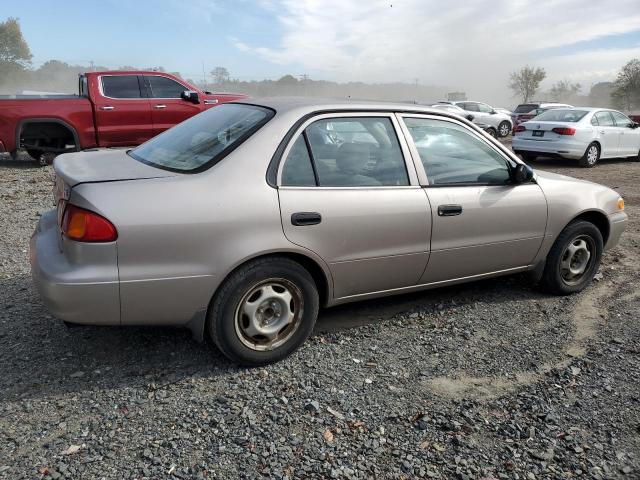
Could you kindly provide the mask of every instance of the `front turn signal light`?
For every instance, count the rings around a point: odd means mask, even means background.
[[[622,197],[619,197],[617,201],[617,206],[618,210],[624,210],[624,201]]]

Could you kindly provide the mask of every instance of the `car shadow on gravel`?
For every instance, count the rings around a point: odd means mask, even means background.
[[[579,169],[578,160],[574,160],[561,158],[547,157],[540,157],[533,160],[526,162],[534,168],[545,170],[546,168],[571,169]],[[610,159],[603,159],[599,160],[597,165],[593,168],[600,168],[608,166],[616,166],[625,163],[633,162],[633,160],[622,158],[614,158]]]
[[[195,374],[211,377],[237,372],[241,370],[226,360],[209,342],[197,343],[186,329],[159,327],[103,327],[87,326],[70,328],[51,316],[39,299],[28,275],[0,278],[0,389],[6,398],[41,398],[70,392],[127,387],[137,389],[153,390],[164,385],[190,379]],[[507,300],[542,299],[543,295],[529,285],[523,276],[517,275],[498,279],[350,304],[321,311],[314,335],[320,335],[382,322],[408,312],[437,310],[444,303],[461,305],[477,301],[489,304],[498,304]]]

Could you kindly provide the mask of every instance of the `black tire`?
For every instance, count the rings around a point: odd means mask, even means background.
[[[602,235],[598,228],[590,222],[578,220],[571,223],[562,231],[554,243],[547,257],[545,267],[540,284],[545,290],[558,295],[567,295],[581,291],[591,282],[598,269],[603,249],[603,240]],[[590,254],[582,274],[574,280],[567,280],[563,271],[563,259],[566,263],[569,245],[580,241],[584,241],[590,250]]]
[[[500,137],[504,137],[508,136],[511,132],[511,124],[507,121],[502,121],[498,126],[498,130],[497,130]]]
[[[631,157],[632,162],[633,161],[640,162],[640,150],[637,155],[635,157]]]
[[[579,162],[579,166],[585,168],[591,168],[595,166],[599,160],[601,152],[600,147],[596,142],[592,142],[585,151],[584,155],[580,158]]]
[[[39,160],[43,152],[41,150],[31,149],[27,149],[27,152],[28,154],[34,161],[39,162]]]
[[[319,298],[317,286],[308,271],[299,264],[289,259],[280,257],[270,257],[253,261],[241,267],[229,276],[217,292],[208,313],[207,326],[210,337],[223,354],[233,362],[245,366],[261,366],[276,362],[286,357],[300,347],[313,331],[319,308]],[[262,347],[257,343],[252,347],[247,345],[257,340],[258,336],[252,338],[246,337],[244,323],[249,318],[241,312],[241,306],[251,303],[252,292],[265,286],[277,285],[278,281],[293,291],[290,305],[295,305],[295,313],[291,332],[281,340],[283,343],[271,349],[258,350]],[[286,324],[279,332],[286,332],[285,328],[289,328]],[[275,318],[271,309],[271,320]]]
[[[537,155],[530,153],[521,153],[521,156],[524,161],[527,162],[535,161],[537,157]]]
[[[496,138],[497,138],[497,132],[494,128],[490,127],[492,128],[488,128],[485,130],[491,137]]]
[[[33,159],[35,161],[41,166],[52,165],[54,160],[57,155],[52,152],[45,152],[38,150],[29,149],[27,152]]]

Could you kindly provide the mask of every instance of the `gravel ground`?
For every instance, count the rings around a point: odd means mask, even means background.
[[[579,169],[570,161],[543,160],[533,166],[595,181],[617,189],[625,198],[631,222],[620,246],[605,255],[598,280],[582,294],[563,298],[548,296],[530,285],[522,275],[340,307],[322,312],[315,334],[293,357],[267,368],[247,370],[233,367],[210,346],[194,342],[187,331],[158,328],[68,328],[50,316],[39,300],[29,278],[28,240],[39,214],[51,208],[51,170],[23,162],[0,163],[0,478],[130,478],[342,478],[445,479],[640,478],[640,342],[637,325],[640,308],[640,221],[640,162],[604,161],[594,169]]]

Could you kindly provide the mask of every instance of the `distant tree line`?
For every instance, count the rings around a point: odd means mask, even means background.
[[[514,96],[521,99],[524,104],[533,100],[548,101],[553,101],[572,104],[576,106],[614,107],[628,112],[640,110],[640,60],[632,59],[620,70],[615,81],[611,82],[600,82],[592,85],[588,94],[581,94],[582,86],[578,83],[574,83],[568,80],[561,80],[557,82],[547,91],[540,91],[540,84],[546,77],[546,72],[543,68],[526,66],[517,71],[511,73],[508,85]]]

